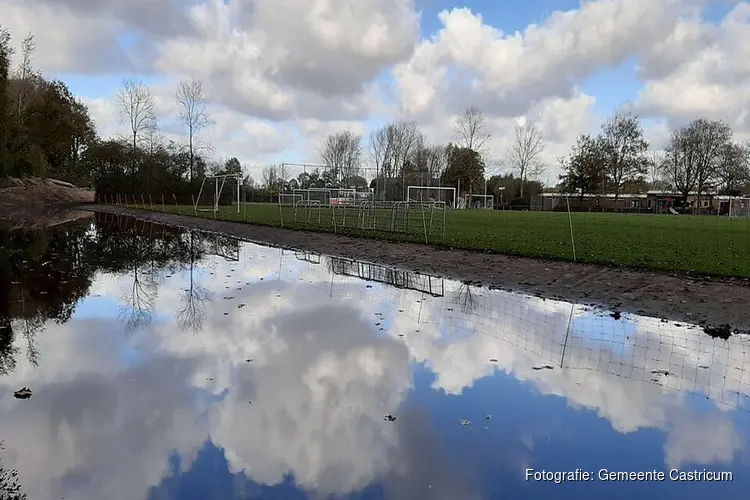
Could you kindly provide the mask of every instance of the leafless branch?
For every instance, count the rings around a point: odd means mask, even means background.
[[[116,104],[120,118],[129,128],[133,151],[135,153],[139,140],[143,140],[156,119],[154,97],[150,89],[137,79],[133,78],[124,79],[122,86],[116,93]]]
[[[540,128],[535,122],[526,120],[523,124],[517,125],[515,129],[515,138],[508,152],[507,162],[516,173],[521,181],[520,198],[524,196],[524,184],[529,178],[535,179],[541,175],[545,169],[545,165],[541,159],[545,146],[544,139]]]
[[[488,129],[487,120],[484,114],[477,107],[469,107],[465,113],[456,120],[455,131],[458,138],[459,146],[471,149],[479,153],[482,157],[487,153],[486,149],[487,143],[492,137]]]
[[[175,100],[179,110],[179,114],[187,130],[188,136],[188,143],[190,158],[190,178],[192,181],[194,166],[194,157],[196,149],[196,140],[202,130],[212,125],[212,123],[207,112],[207,101],[202,82],[197,79],[182,80],[178,86],[175,96]]]

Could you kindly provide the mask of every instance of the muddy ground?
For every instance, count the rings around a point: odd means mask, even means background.
[[[390,242],[323,233],[290,230],[160,213],[147,212],[111,206],[92,205],[85,207],[93,211],[130,215],[141,219],[189,228],[224,233],[246,240],[372,262],[474,283],[485,286],[602,307],[619,312],[628,312],[676,321],[711,326],[728,324],[734,329],[750,332],[750,284],[747,280],[694,277],[616,268],[581,263],[551,261],[465,251],[440,249],[426,245]]]
[[[95,194],[92,189],[80,188],[66,182],[53,179],[28,177],[26,178],[0,177],[0,226],[4,229],[16,229],[20,228],[37,229],[44,227],[49,227],[82,217],[85,213],[76,213],[70,209],[71,205],[94,202]]]

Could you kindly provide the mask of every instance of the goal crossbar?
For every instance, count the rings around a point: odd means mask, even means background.
[[[208,175],[204,177],[197,197],[195,201],[194,210],[196,211],[213,211],[214,213],[218,212],[219,202],[227,178],[232,178],[236,179],[237,211],[237,213],[240,213],[240,206],[241,202],[240,197],[240,189],[242,176],[239,174],[219,174],[217,175]],[[207,180],[215,180],[214,189],[214,195],[213,206],[209,209],[202,209],[198,208],[205,185]]]

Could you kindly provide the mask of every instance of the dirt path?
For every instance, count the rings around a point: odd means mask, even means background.
[[[331,234],[289,230],[169,214],[142,211],[110,206],[93,205],[85,207],[92,211],[130,215],[141,219],[189,228],[223,233],[251,241],[367,261],[470,282],[496,288],[521,292],[538,296],[600,306],[613,310],[703,325],[730,325],[735,329],[750,331],[750,282],[746,280],[694,278],[684,276],[613,268],[590,264],[539,260],[512,256],[494,255],[457,250],[444,250],[425,245],[390,242]]]

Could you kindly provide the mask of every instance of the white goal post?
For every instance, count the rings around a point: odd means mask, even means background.
[[[470,208],[494,210],[494,195],[472,194],[465,194],[464,197],[464,207],[468,209]]]
[[[448,207],[455,208],[457,200],[456,197],[456,188],[452,187],[418,186],[407,186],[407,200],[413,202],[445,202]]]
[[[220,198],[224,188],[227,178],[234,178],[236,182],[237,208],[237,213],[240,213],[240,207],[241,203],[240,194],[240,188],[242,181],[242,176],[239,174],[221,174],[219,175],[208,175],[204,177],[197,197],[194,203],[194,209],[196,212],[201,211],[211,211],[215,213],[218,212]],[[214,180],[214,190],[212,207],[208,209],[198,208],[204,189],[207,180]]]
[[[329,206],[332,195],[333,188],[309,188],[303,189],[299,188],[293,190],[293,194],[302,197],[302,201],[310,202],[313,201],[318,201],[321,206]]]
[[[727,215],[730,217],[750,217],[750,198],[746,197],[728,197],[728,206]]]

